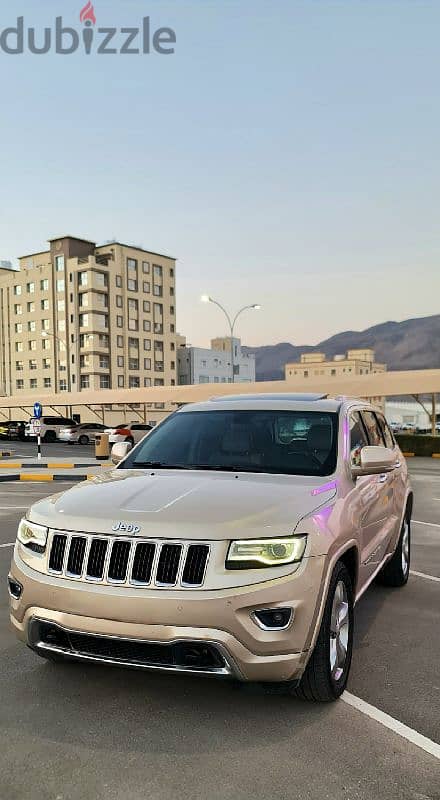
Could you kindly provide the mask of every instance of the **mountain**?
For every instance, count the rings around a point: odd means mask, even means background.
[[[329,359],[338,354],[344,354],[348,349],[363,348],[373,348],[376,353],[376,360],[386,364],[389,370],[440,368],[440,314],[422,318],[411,319],[400,322],[389,321],[369,328],[363,331],[347,331],[339,333],[313,346],[307,345],[295,345],[286,342],[258,347],[242,347],[245,352],[256,355],[256,381],[284,379],[284,363],[299,360],[301,354],[316,351],[324,352]]]

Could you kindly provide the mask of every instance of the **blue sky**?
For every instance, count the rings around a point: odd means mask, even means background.
[[[45,238],[68,232],[101,242],[114,238],[178,257],[178,328],[195,345],[225,331],[219,310],[199,304],[200,293],[208,292],[233,310],[246,303],[260,302],[263,309],[243,316],[239,331],[247,345],[278,342],[313,343],[343,329],[360,329],[384,321],[440,312],[439,142],[440,138],[439,77],[440,3],[414,0],[346,0],[259,0],[94,1],[98,26],[135,26],[148,14],[153,27],[172,26],[178,38],[173,56],[0,55],[2,73],[0,134],[2,211],[0,219],[0,259],[5,259],[45,248]],[[85,2],[19,1],[1,6],[0,29],[10,26],[21,13],[27,25],[42,29],[62,13],[65,24],[80,28],[79,11]]]

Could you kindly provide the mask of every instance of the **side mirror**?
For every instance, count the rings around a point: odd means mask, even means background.
[[[111,459],[113,464],[117,464],[126,457],[128,453],[132,448],[131,443],[127,442],[120,442],[114,444],[111,451]]]
[[[392,449],[382,446],[367,446],[361,449],[361,464],[356,466],[351,466],[351,471],[354,478],[365,475],[379,474],[392,471],[396,465],[396,455]]]

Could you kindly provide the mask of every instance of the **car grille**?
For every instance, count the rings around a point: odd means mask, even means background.
[[[210,549],[209,544],[162,541],[148,541],[136,539],[62,533],[54,533],[51,538],[48,562],[48,572],[65,577],[89,582],[121,585],[189,588],[203,586]]]

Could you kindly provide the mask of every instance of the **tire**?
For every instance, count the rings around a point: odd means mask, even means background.
[[[351,663],[353,644],[353,587],[349,572],[342,562],[338,562],[332,574],[318,638],[298,687],[292,690],[293,695],[306,701],[328,702],[337,699],[343,692],[347,683]],[[336,616],[338,620],[338,633],[335,626]]]
[[[377,582],[385,586],[394,587],[401,587],[406,585],[409,576],[411,547],[410,544],[410,536],[411,532],[410,527],[411,521],[407,510],[406,512],[401,531],[397,545],[393,555],[380,572],[377,577]]]
[[[78,440],[78,441],[80,445],[85,445],[89,444],[89,437],[86,435],[81,435]]]
[[[51,443],[56,442],[57,437],[55,431],[50,430],[46,432],[43,441]]]

